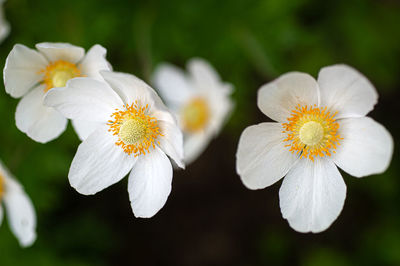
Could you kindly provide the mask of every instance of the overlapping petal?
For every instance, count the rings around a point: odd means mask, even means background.
[[[88,77],[94,78],[99,80],[103,79],[99,72],[99,71],[104,70],[112,70],[112,68],[110,64],[106,59],[106,54],[107,52],[105,48],[100,45],[97,44],[92,47],[89,50],[84,57],[81,63],[80,64],[80,69],[82,74]]]
[[[149,104],[149,107],[152,107],[154,101],[152,97],[156,94],[152,88],[143,81],[135,76],[130,74],[125,73],[105,71],[101,71],[101,74],[106,81],[112,88],[121,98],[125,104],[131,104],[137,101],[142,104]]]
[[[175,162],[180,168],[184,168],[183,157],[183,137],[181,132],[178,127],[174,124],[160,120],[158,121],[158,125],[161,131],[162,135],[158,139],[160,148],[171,158],[172,158]]]
[[[96,122],[83,120],[75,119],[71,121],[74,128],[80,140],[84,140],[92,133],[98,128],[102,125],[104,125],[104,122]]]
[[[367,78],[355,69],[346,65],[333,65],[321,69],[319,73],[318,80],[321,96],[321,106],[326,106],[334,112],[338,112],[336,118],[356,117],[360,117],[364,116],[371,111],[377,102],[378,96],[375,88]]]
[[[104,82],[89,78],[75,78],[68,81],[66,87],[58,88],[54,88],[48,92],[44,100],[44,104],[51,107],[55,107],[59,111],[66,117],[72,119],[77,119],[96,122],[105,122],[109,120],[112,113],[118,108],[122,107],[123,102],[110,86]]]
[[[237,161],[236,166],[237,172],[240,176],[243,183],[248,189],[261,189],[273,184],[282,178],[289,170],[298,158],[298,155],[290,153],[284,142],[285,137],[283,133],[281,124],[277,123],[262,123],[257,125],[251,126],[245,129],[242,134],[239,141],[238,150],[236,156]]]
[[[318,105],[319,101],[318,96],[318,85],[315,79],[311,76],[305,73],[295,72],[291,72],[281,76],[275,80],[261,87],[258,92],[258,106],[261,111],[270,118],[279,122],[285,122],[297,105],[308,106]]]
[[[346,186],[337,168],[331,160],[327,159],[316,158],[314,162],[308,159],[300,159],[288,173],[284,179],[279,192],[280,206],[283,218],[287,219],[291,227],[297,231],[302,232],[310,232],[317,233],[326,230],[336,219],[339,215],[343,207],[346,195]]]
[[[136,157],[130,156],[120,147],[115,144],[117,138],[111,135],[113,134],[108,131],[108,127],[105,125],[100,127],[94,132],[84,141],[79,146],[76,154],[72,162],[68,176],[70,184],[80,193],[86,195],[94,194],[108,187],[121,180],[131,170],[137,159]]]
[[[44,89],[44,85],[41,85],[32,90],[22,98],[20,102],[18,103],[15,116],[18,129],[25,133],[34,140],[41,143],[45,143],[56,138],[65,130],[67,123],[66,118],[54,109],[43,105]]]
[[[78,62],[84,57],[85,52],[83,48],[67,43],[55,43],[43,42],[36,45],[37,50],[45,56],[48,60],[52,62],[62,60],[76,64]]]
[[[6,60],[6,63],[4,69],[4,79],[6,92],[15,98],[19,98],[25,94],[33,87],[41,81],[43,77],[43,74],[41,74],[41,70],[45,69],[48,63],[47,59],[41,54],[36,51],[25,46],[20,44],[16,44],[11,51]]]

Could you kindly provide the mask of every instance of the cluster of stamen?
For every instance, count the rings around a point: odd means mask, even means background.
[[[115,109],[117,110],[111,115],[112,119],[108,121],[109,129],[108,131],[114,133],[112,134],[118,136],[118,140],[115,144],[121,147],[128,155],[134,154],[135,158],[139,155],[149,153],[151,147],[155,148],[155,144],[159,144],[158,137],[163,136],[158,126],[156,118],[152,117],[148,115],[148,104],[144,107],[140,106],[136,100],[135,102],[130,105],[124,105],[124,110]]]
[[[184,130],[190,132],[195,132],[203,130],[207,124],[209,120],[210,116],[210,112],[209,107],[205,99],[200,97],[196,97],[191,100],[183,107],[182,112],[182,122]]]
[[[40,70],[40,74],[44,74],[45,92],[55,87],[64,87],[69,79],[81,76],[81,72],[79,68],[75,64],[62,60],[57,60],[59,61],[52,62],[44,69]]]
[[[339,140],[342,139],[338,133],[339,125],[336,121],[335,117],[336,113],[330,113],[325,106],[323,109],[315,106],[302,106],[299,104],[292,112],[287,123],[283,123],[284,131],[282,132],[287,134],[287,137],[284,141],[289,143],[284,146],[291,148],[289,150],[293,153],[301,154],[300,158],[308,158],[313,161],[316,155],[321,157],[328,156],[335,152],[337,145],[340,145]]]

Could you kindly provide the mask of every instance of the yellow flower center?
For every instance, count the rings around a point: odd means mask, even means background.
[[[338,133],[339,125],[336,121],[335,117],[336,113],[331,114],[326,108],[311,107],[298,105],[292,112],[290,117],[287,119],[289,123],[283,123],[284,130],[283,132],[287,134],[287,138],[284,141],[288,142],[287,146],[292,153],[296,152],[297,154],[301,153],[301,158],[308,158],[313,161],[314,161],[315,156],[325,157],[323,156],[331,156],[331,153],[336,151],[337,145],[340,145],[339,140],[342,139]]]
[[[41,70],[40,73],[44,73],[44,82],[46,85],[45,92],[55,87],[63,87],[66,85],[67,81],[73,78],[81,76],[81,72],[75,64],[62,60],[57,60],[59,61],[52,62],[44,69]]]
[[[184,107],[182,111],[182,117],[183,127],[185,131],[191,132],[195,132],[204,129],[208,122],[209,121],[210,113],[209,107],[205,99],[199,97],[193,99],[187,104]]]
[[[145,154],[150,152],[151,147],[155,148],[155,143],[159,144],[157,138],[162,135],[158,126],[156,118],[152,117],[148,115],[148,105],[141,107],[136,100],[135,102],[130,105],[125,105],[123,110],[116,110],[111,116],[112,120],[108,120],[109,131],[118,136],[118,140],[115,144],[120,147],[128,154],[134,154],[135,157],[141,154],[145,155]]]
[[[0,202],[4,194],[5,189],[4,188],[4,178],[0,173]]]

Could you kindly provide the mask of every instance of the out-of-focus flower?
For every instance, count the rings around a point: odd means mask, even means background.
[[[5,20],[4,10],[3,9],[3,5],[5,1],[6,0],[0,0],[0,43],[7,37],[10,31],[10,27],[9,23]]]
[[[43,105],[43,98],[46,93],[53,88],[58,87],[64,87],[69,79],[76,77],[89,77],[101,79],[99,72],[101,70],[110,70],[112,66],[105,60],[106,49],[99,45],[94,45],[86,54],[83,48],[65,43],[40,43],[36,45],[37,51],[20,44],[15,45],[7,58],[4,70],[4,79],[6,92],[15,98],[22,98],[17,107],[15,116],[18,129],[27,134],[29,137],[38,142],[45,143],[56,138],[65,130],[67,123],[67,119],[54,109]],[[95,129],[98,125],[83,121],[76,120],[72,122],[74,127],[81,139],[83,139]]]
[[[184,159],[186,164],[193,162],[204,150],[207,146],[212,138],[218,134],[222,127],[233,106],[233,102],[230,98],[232,91],[232,85],[222,82],[218,74],[209,63],[201,59],[192,59],[188,64],[188,74],[172,65],[164,63],[157,67],[153,77],[154,83],[167,105],[177,117],[180,127],[184,134]]]
[[[66,88],[56,88],[48,92],[45,98],[45,104],[54,108],[70,119],[81,119],[102,124],[84,141],[79,146],[70,168],[69,175],[70,184],[80,193],[85,195],[94,194],[117,182],[130,172],[128,184],[128,190],[133,212],[136,217],[152,217],[163,207],[171,191],[172,174],[172,165],[166,154],[173,159],[177,165],[183,168],[183,158],[182,135],[173,116],[169,112],[153,89],[141,80],[130,74],[102,71],[101,74],[106,82],[102,82],[88,78],[75,78],[68,82]]]
[[[0,161],[0,203],[4,203],[7,213],[8,222],[11,230],[17,238],[21,246],[26,247],[32,245],[36,239],[36,216],[33,204],[21,186],[8,171]],[[4,214],[3,208],[0,204],[0,224],[1,224]]]
[[[346,65],[335,65],[321,69],[317,81],[308,74],[295,72],[288,73],[261,87],[258,93],[258,106],[263,113],[279,123],[263,123],[246,128],[241,136],[237,153],[237,171],[244,185],[250,189],[261,189],[273,184],[285,176],[279,194],[281,212],[292,228],[300,232],[321,232],[328,228],[339,215],[343,207],[346,195],[346,186],[337,167],[354,176],[359,177],[385,172],[390,162],[393,150],[393,141],[389,132],[381,125],[365,115],[371,111],[376,103],[378,96],[374,87],[361,73]]]

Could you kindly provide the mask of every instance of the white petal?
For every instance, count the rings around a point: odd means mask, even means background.
[[[331,110],[337,112],[336,118],[355,117],[359,117],[364,116],[371,111],[377,102],[378,96],[375,88],[368,79],[356,70],[346,65],[334,65],[332,66],[321,68],[318,78],[318,83],[320,88],[321,102],[321,106],[326,106]]]
[[[179,109],[180,107],[193,92],[193,87],[190,83],[184,72],[180,69],[172,65],[165,63],[158,65],[153,75],[153,83],[160,93],[160,94],[170,108]]]
[[[19,184],[15,180],[8,176],[6,186],[6,193],[4,196],[4,201],[7,212],[8,219],[11,230],[17,238],[21,246],[26,247],[32,245],[36,238],[36,216],[34,208],[32,203],[30,199]]]
[[[148,114],[158,120],[160,120],[173,124],[177,124],[177,121],[174,115],[168,111],[155,109],[156,110],[152,110],[152,112]]]
[[[80,68],[82,73],[83,74],[87,77],[91,77],[99,80],[103,80],[102,76],[100,75],[99,71],[104,70],[112,70],[110,63],[106,60],[106,49],[100,45],[96,44],[91,48],[88,51],[80,64]]]
[[[263,123],[248,127],[244,130],[240,138],[238,148],[236,155],[236,166],[237,172],[240,176],[242,181],[247,188],[252,189],[261,189],[273,184],[282,178],[294,164],[298,157],[296,154],[289,152],[289,148],[285,146],[284,140],[286,136],[282,132],[283,129],[280,123]]]
[[[130,173],[128,184],[128,190],[132,209],[135,217],[149,218],[155,215],[164,205],[171,191],[172,175],[172,166],[166,155],[157,147],[146,155],[142,155]]]
[[[10,31],[10,25],[4,18],[3,10],[1,10],[0,21],[0,42],[1,42],[9,35]]]
[[[163,136],[159,137],[158,139],[160,143],[159,145],[162,150],[171,158],[175,161],[175,162],[180,168],[184,168],[183,157],[183,139],[181,130],[174,124],[169,123],[164,121],[158,121],[158,125],[160,129]]]
[[[0,226],[2,223],[4,215],[3,210],[3,208],[0,204]]]
[[[108,132],[108,126],[101,126],[84,141],[79,146],[76,154],[72,162],[68,176],[70,184],[80,193],[86,195],[94,194],[108,187],[121,180],[132,168],[137,159],[132,155],[128,155],[121,147],[116,145],[117,138],[113,137],[112,133]]]
[[[67,43],[44,43],[46,42],[42,43],[36,44],[36,48],[43,54],[45,55],[48,60],[52,62],[60,60],[62,60],[73,63],[77,63],[79,61],[83,58],[85,52],[83,48]]]
[[[192,134],[186,134],[184,137],[184,161],[186,165],[188,165],[195,161],[204,151],[207,147],[212,137],[211,133],[205,132],[198,132],[200,133]]]
[[[298,161],[289,172],[284,179],[279,192],[280,202],[280,206],[283,218],[287,219],[291,227],[298,232],[310,232],[317,233],[326,230],[336,219],[339,215],[343,207],[346,195],[346,186],[337,168],[331,160],[325,159],[315,158],[314,162],[308,159],[303,158]]]
[[[72,120],[72,124],[80,140],[83,141],[99,127],[104,124],[104,123],[89,121],[74,119],[76,120]]]
[[[114,113],[116,108],[121,108],[123,104],[122,100],[119,97],[107,83],[90,78],[76,78],[68,81],[66,87],[51,89],[46,95],[44,102],[44,104],[55,108],[63,114],[67,118],[98,122],[105,122],[109,120],[112,113]]]
[[[228,95],[220,92],[218,93],[214,93],[208,96],[209,108],[211,109],[211,113],[209,121],[208,120],[207,130],[210,130],[214,136],[218,134],[225,123],[228,119],[234,107],[234,103]]]
[[[155,94],[154,90],[143,81],[133,75],[125,73],[105,71],[101,71],[102,76],[117,93],[121,98],[125,104],[132,104],[137,100],[143,104],[152,104],[152,100],[150,94],[153,93]]]
[[[306,73],[295,72],[291,72],[281,76],[277,79],[264,85],[259,89],[258,94],[257,103],[260,110],[266,115],[272,119],[279,122],[285,122],[295,108],[298,104],[311,106],[314,105],[318,105],[318,85],[314,78]]]
[[[4,79],[6,92],[16,99],[22,96],[27,93],[29,89],[30,89],[43,79],[43,74],[40,73],[41,70],[46,68],[48,62],[45,57],[36,51],[25,46],[24,45],[16,44],[11,51],[6,60],[6,63],[4,69]]]
[[[196,88],[202,90],[206,90],[211,87],[211,88],[216,87],[221,83],[220,78],[218,74],[212,66],[208,62],[203,59],[199,58],[194,58],[189,61],[187,65],[188,70],[193,80],[194,84]]]
[[[28,135],[29,137],[38,142],[45,143],[57,138],[61,133],[65,131],[67,123],[67,119],[57,111],[55,109],[43,105],[44,89],[44,85],[41,85],[32,90],[26,95],[21,100],[18,104],[15,115],[17,128]]]
[[[363,117],[361,118],[348,118],[339,120],[339,133],[343,140],[341,140],[337,150],[333,157],[336,164],[342,169],[353,176],[360,177],[384,172],[389,166],[393,152],[393,140],[389,132],[381,125],[369,117]]]

